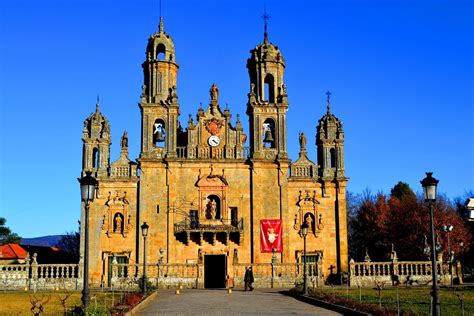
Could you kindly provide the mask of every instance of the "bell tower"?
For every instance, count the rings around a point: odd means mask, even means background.
[[[179,66],[175,60],[175,49],[173,40],[168,34],[164,32],[164,24],[161,16],[158,31],[153,34],[148,40],[148,44],[146,50],[146,59],[142,66],[144,74],[144,83],[142,87],[141,101],[139,105],[141,110],[142,118],[142,133],[141,158],[159,159],[167,157],[175,157],[177,141],[176,132],[178,125],[179,108],[177,92],[177,78]]]
[[[344,170],[344,135],[342,122],[330,112],[330,98],[331,94],[328,90],[327,94],[327,113],[319,120],[317,129],[316,140],[317,151],[319,170],[319,176],[321,176],[323,180],[329,180],[336,179],[340,180],[345,179]]]
[[[287,159],[286,132],[286,113],[288,109],[288,100],[286,90],[286,86],[283,81],[283,77],[285,68],[285,61],[278,47],[269,42],[268,38],[267,27],[268,15],[265,13],[263,17],[265,22],[264,42],[259,45],[250,51],[251,55],[247,62],[247,67],[250,79],[250,91],[248,94],[247,113],[249,116],[250,138],[250,142],[252,158],[269,160],[280,159]]]
[[[83,177],[88,170],[96,177],[104,177],[108,176],[110,161],[110,147],[111,143],[110,126],[106,117],[100,112],[99,97],[97,97],[96,107],[96,111],[89,116],[84,122],[83,136],[82,138],[83,142],[82,173]]]

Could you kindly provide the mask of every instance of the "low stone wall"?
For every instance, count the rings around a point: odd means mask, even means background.
[[[147,265],[147,279],[154,286],[161,288],[169,288],[176,287],[180,285],[186,288],[204,288],[204,266],[201,264],[176,264],[153,264]],[[252,264],[254,277],[254,285],[258,288],[291,288],[303,283],[303,264],[299,263],[258,263]],[[136,264],[112,264],[112,286],[117,289],[121,288],[125,289],[131,287],[136,288],[140,279],[143,274],[143,267]],[[244,282],[245,270],[249,263],[233,264],[233,274],[228,276],[226,287],[244,288]],[[307,263],[307,275],[308,285],[316,287],[323,284],[323,273],[321,264],[311,263]]]
[[[151,264],[147,265],[147,280],[154,286],[158,288],[167,288],[176,287],[180,285],[186,288],[202,288],[204,283],[203,278],[201,278],[203,265],[194,264],[182,264],[176,263],[174,264]],[[138,287],[138,283],[143,274],[143,266],[136,264],[112,264],[112,274],[111,285],[115,288]]]

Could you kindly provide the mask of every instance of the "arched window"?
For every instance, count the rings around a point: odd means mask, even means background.
[[[334,148],[331,148],[330,151],[330,168],[335,168],[336,166],[336,153]]]
[[[265,148],[275,148],[275,124],[273,120],[269,118],[264,121],[263,126],[263,138],[262,140]]]
[[[153,145],[156,147],[164,147],[166,138],[166,129],[164,121],[161,119],[157,119],[153,125]]]
[[[99,152],[98,148],[94,148],[92,154],[92,167],[94,168],[98,168],[99,162]]]
[[[156,59],[159,60],[165,60],[166,50],[166,48],[163,43],[162,45],[161,43],[157,46],[156,51]]]
[[[206,218],[211,220],[216,219],[220,219],[222,218],[221,207],[221,202],[219,196],[215,195],[209,195],[207,198],[206,211],[206,215],[205,213]]]
[[[274,84],[274,79],[272,75],[271,74],[267,74],[264,81],[265,86],[264,91],[264,99],[270,103],[274,103],[275,101],[275,97],[274,93],[275,89]]]

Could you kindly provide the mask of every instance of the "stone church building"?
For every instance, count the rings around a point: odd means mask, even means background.
[[[344,136],[342,122],[330,112],[329,97],[326,112],[316,124],[315,146],[307,144],[306,136],[301,133],[299,139],[287,140],[287,111],[289,106],[284,77],[286,63],[280,48],[269,41],[266,30],[263,41],[251,50],[246,64],[250,80],[246,110],[249,122],[249,132],[243,129],[239,115],[233,121],[230,111],[219,103],[219,89],[215,83],[210,89],[209,105],[197,109],[196,115],[180,122],[180,107],[178,90],[179,52],[160,18],[159,30],[148,39],[146,47],[146,58],[142,64],[144,78],[139,105],[141,116],[141,140],[133,139],[129,142],[141,142],[140,156],[132,161],[128,154],[128,138],[125,131],[120,141],[121,155],[110,164],[111,126],[97,103],[96,110],[84,121],[82,176],[89,170],[99,183],[95,200],[91,203],[90,214],[89,276],[93,285],[110,282],[112,263],[142,264],[144,242],[139,227],[145,222],[150,226],[146,244],[147,261],[149,265],[178,263],[203,265],[204,287],[221,287],[225,278],[232,274],[236,263],[256,264],[274,262],[291,264],[302,262],[303,244],[300,227],[304,221],[308,224],[307,246],[308,262],[322,262],[323,274],[348,272],[348,260],[346,209],[346,177],[344,173]],[[287,141],[300,142],[300,153],[296,160],[291,160],[287,151]],[[317,164],[308,159],[307,151],[317,150]],[[85,221],[83,204],[81,221]]]

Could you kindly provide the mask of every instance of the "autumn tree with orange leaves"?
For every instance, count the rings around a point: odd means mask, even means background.
[[[358,261],[363,260],[367,251],[373,261],[387,261],[390,257],[391,248],[393,244],[398,256],[399,260],[426,260],[430,259],[425,253],[425,235],[430,246],[429,210],[423,199],[415,194],[406,183],[400,182],[391,190],[389,197],[381,193],[374,196],[367,193],[353,205],[349,201],[349,245],[351,257]],[[454,229],[450,234],[450,245],[455,257],[459,258],[461,251],[460,242],[464,241],[464,251],[468,250],[472,238],[469,228],[451,203],[444,197],[438,197],[434,207],[435,228],[444,258],[448,257],[448,243],[447,234],[442,230],[443,225],[453,225]]]

